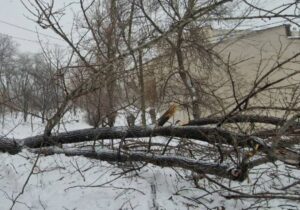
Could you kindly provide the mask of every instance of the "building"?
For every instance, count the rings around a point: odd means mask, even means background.
[[[300,57],[295,56],[300,52],[300,39],[299,32],[288,25],[282,25],[260,30],[240,30],[229,34],[227,30],[205,29],[206,37],[206,50],[213,55],[209,58],[204,58],[198,55],[190,54],[186,54],[186,67],[190,75],[199,86],[201,94],[201,108],[202,116],[219,115],[224,115],[231,109],[236,106],[237,101],[240,101],[252,92],[265,87],[264,91],[258,93],[254,98],[249,100],[247,107],[252,112],[266,112],[265,107],[273,107],[271,115],[281,115],[283,111],[275,111],[282,107],[297,107],[300,96]],[[181,83],[180,78],[176,73],[176,57],[171,53],[166,53],[160,58],[147,63],[146,67],[148,74],[145,78],[146,82],[146,88],[145,93],[150,92],[156,96],[156,103],[152,97],[151,105],[149,100],[148,105],[155,106],[159,108],[164,107],[171,103],[179,103],[182,111],[175,117],[186,121],[190,115],[188,107],[188,97]],[[275,84],[268,87],[273,81]],[[162,101],[164,104],[157,104]]]

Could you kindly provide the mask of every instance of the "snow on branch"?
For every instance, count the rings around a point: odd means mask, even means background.
[[[86,129],[79,130],[62,133],[57,134],[49,137],[42,135],[31,137],[20,140],[24,146],[31,148],[38,148],[42,146],[51,146],[59,144],[64,144],[82,142],[97,140],[110,139],[120,139],[135,138],[154,137],[158,136],[171,137],[175,137],[192,139],[202,141],[213,144],[217,143],[230,145],[247,147],[251,147],[257,144],[263,144],[256,139],[258,138],[253,138],[247,135],[239,134],[220,128],[211,128],[196,126],[180,126],[158,127],[138,127],[140,126],[132,127],[127,127],[109,127]]]
[[[214,175],[225,178],[239,181],[243,181],[247,176],[247,170],[243,170],[239,168],[234,168],[224,164],[210,163],[189,158],[185,157],[178,156],[156,155],[150,153],[136,152],[120,152],[111,150],[103,149],[84,149],[72,148],[64,149],[56,147],[46,147],[48,148],[35,149],[31,149],[32,152],[39,153],[46,155],[63,154],[67,156],[83,156],[88,158],[100,160],[104,161],[117,162],[141,162],[150,163],[162,167],[177,167],[195,172],[199,174],[209,174]]]
[[[285,146],[282,139],[279,143],[280,135],[273,139],[264,139],[254,136],[237,133],[221,128],[215,128],[199,126],[176,126],[156,127],[152,126],[144,127],[139,126],[131,127],[121,126],[119,127],[107,127],[87,129],[78,130],[56,134],[51,136],[40,135],[16,140],[15,139],[3,138],[0,142],[0,152],[7,152],[11,154],[17,154],[24,148],[42,148],[73,143],[88,142],[97,140],[116,139],[130,139],[152,137],[160,136],[165,137],[175,137],[185,139],[192,139],[194,140],[208,143],[212,145],[227,145],[233,148],[247,148],[254,151],[245,154],[243,170],[248,167],[247,163],[251,157],[258,153],[263,153],[269,161],[279,160],[287,164],[296,166],[300,166],[300,155],[298,152],[291,150]],[[142,161],[156,164],[152,161],[163,161],[158,163],[162,166],[170,164],[170,166],[178,166],[179,162],[179,158],[173,163],[169,157],[165,156],[155,156],[154,159],[150,157],[148,153],[129,153],[129,156],[123,154],[122,158],[125,160],[133,158],[133,161]],[[105,160],[111,158],[115,159],[115,152],[109,153],[111,155],[106,155],[102,150],[100,154],[91,151],[63,150],[64,153],[82,155],[92,158],[98,157],[99,155]],[[194,168],[193,164],[189,161],[183,168],[187,167]],[[216,175],[219,173],[210,168],[211,173]],[[51,151],[62,153],[62,151],[52,149]],[[286,123],[281,127],[283,128],[287,127]],[[221,149],[219,152],[222,157],[223,155]],[[195,170],[201,171],[197,166]],[[284,129],[281,135],[283,135],[286,129]],[[294,122],[294,119],[287,122]],[[238,175],[235,179],[240,179]],[[185,162],[180,159],[182,164]],[[237,174],[245,174],[244,173],[234,173]]]

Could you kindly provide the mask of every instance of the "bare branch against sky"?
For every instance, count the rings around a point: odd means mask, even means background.
[[[51,46],[66,46],[64,42],[55,34],[50,30],[45,30],[41,28],[32,20],[30,20],[30,14],[22,4],[20,0],[6,0],[1,2],[0,13],[0,33],[8,35],[12,37],[19,45],[19,50],[23,51],[36,52],[40,50],[40,45],[39,41],[40,39],[44,45],[48,44]],[[268,19],[264,19],[252,21],[254,20],[245,21],[243,25],[244,28],[251,28],[255,26],[267,27],[284,23],[284,20]],[[276,0],[266,0],[260,1],[254,0],[250,0],[246,2],[257,5],[261,8],[270,9],[293,1],[291,0],[286,1]],[[76,14],[76,8],[79,8],[79,4],[71,4],[70,11],[66,12],[63,19],[64,27],[68,28],[72,28],[73,19],[73,15]],[[63,5],[67,5],[75,1],[72,0],[61,0],[54,3],[59,7],[62,7]],[[244,6],[240,5],[232,12],[238,13],[242,11]],[[294,10],[296,8],[289,8],[287,12]],[[224,25],[216,25],[216,27],[227,27]]]

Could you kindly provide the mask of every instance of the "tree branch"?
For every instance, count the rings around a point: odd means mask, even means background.
[[[224,123],[261,123],[277,125],[281,126],[282,125],[287,121],[281,118],[265,116],[255,115],[234,115],[229,118],[228,117]],[[196,125],[200,126],[202,125],[217,124],[222,121],[226,119],[222,117],[217,117],[213,118],[204,118],[192,120],[188,123],[184,125]]]
[[[135,152],[126,153],[120,154],[116,151],[100,149],[99,150],[89,149],[80,149],[74,148],[68,149],[64,149],[56,147],[47,147],[49,148],[36,149],[30,150],[36,153],[40,152],[45,155],[64,154],[67,156],[83,156],[88,158],[100,160],[104,161],[121,162],[135,162],[140,161],[153,164],[162,167],[177,167],[189,170],[197,173],[204,174],[209,174],[214,175],[225,178],[234,180],[243,181],[247,175],[241,173],[238,177],[231,174],[234,168],[225,165],[210,163],[184,157],[176,156],[154,155],[149,153]]]

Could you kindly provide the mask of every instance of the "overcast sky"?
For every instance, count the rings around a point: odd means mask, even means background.
[[[18,43],[19,46],[18,49],[23,52],[36,52],[40,51],[39,39],[36,32],[40,33],[39,37],[44,43],[48,42],[47,43],[53,46],[55,45],[62,46],[66,46],[66,44],[54,33],[49,30],[45,30],[40,27],[34,22],[26,17],[31,17],[31,16],[21,3],[20,0],[1,0],[0,13],[0,33],[8,35],[12,37],[14,41]]]
[[[28,19],[28,17],[32,17],[19,0],[1,0],[0,13],[0,33],[8,35],[13,37],[14,41],[18,43],[19,46],[18,49],[23,52],[37,52],[40,50],[40,46],[38,37],[36,33],[37,31],[39,34],[39,36],[43,43],[47,43],[52,46],[56,45],[59,46],[66,46],[65,42],[60,39],[57,35],[50,30],[45,30],[41,28],[33,21]],[[265,5],[269,5],[274,6],[274,4],[279,4],[286,3],[292,0],[263,0]],[[68,15],[65,19],[65,23],[71,25],[72,19],[72,11],[68,11]],[[57,3],[61,4],[73,1],[71,0],[58,0]],[[263,20],[262,24],[268,25],[268,20]]]

